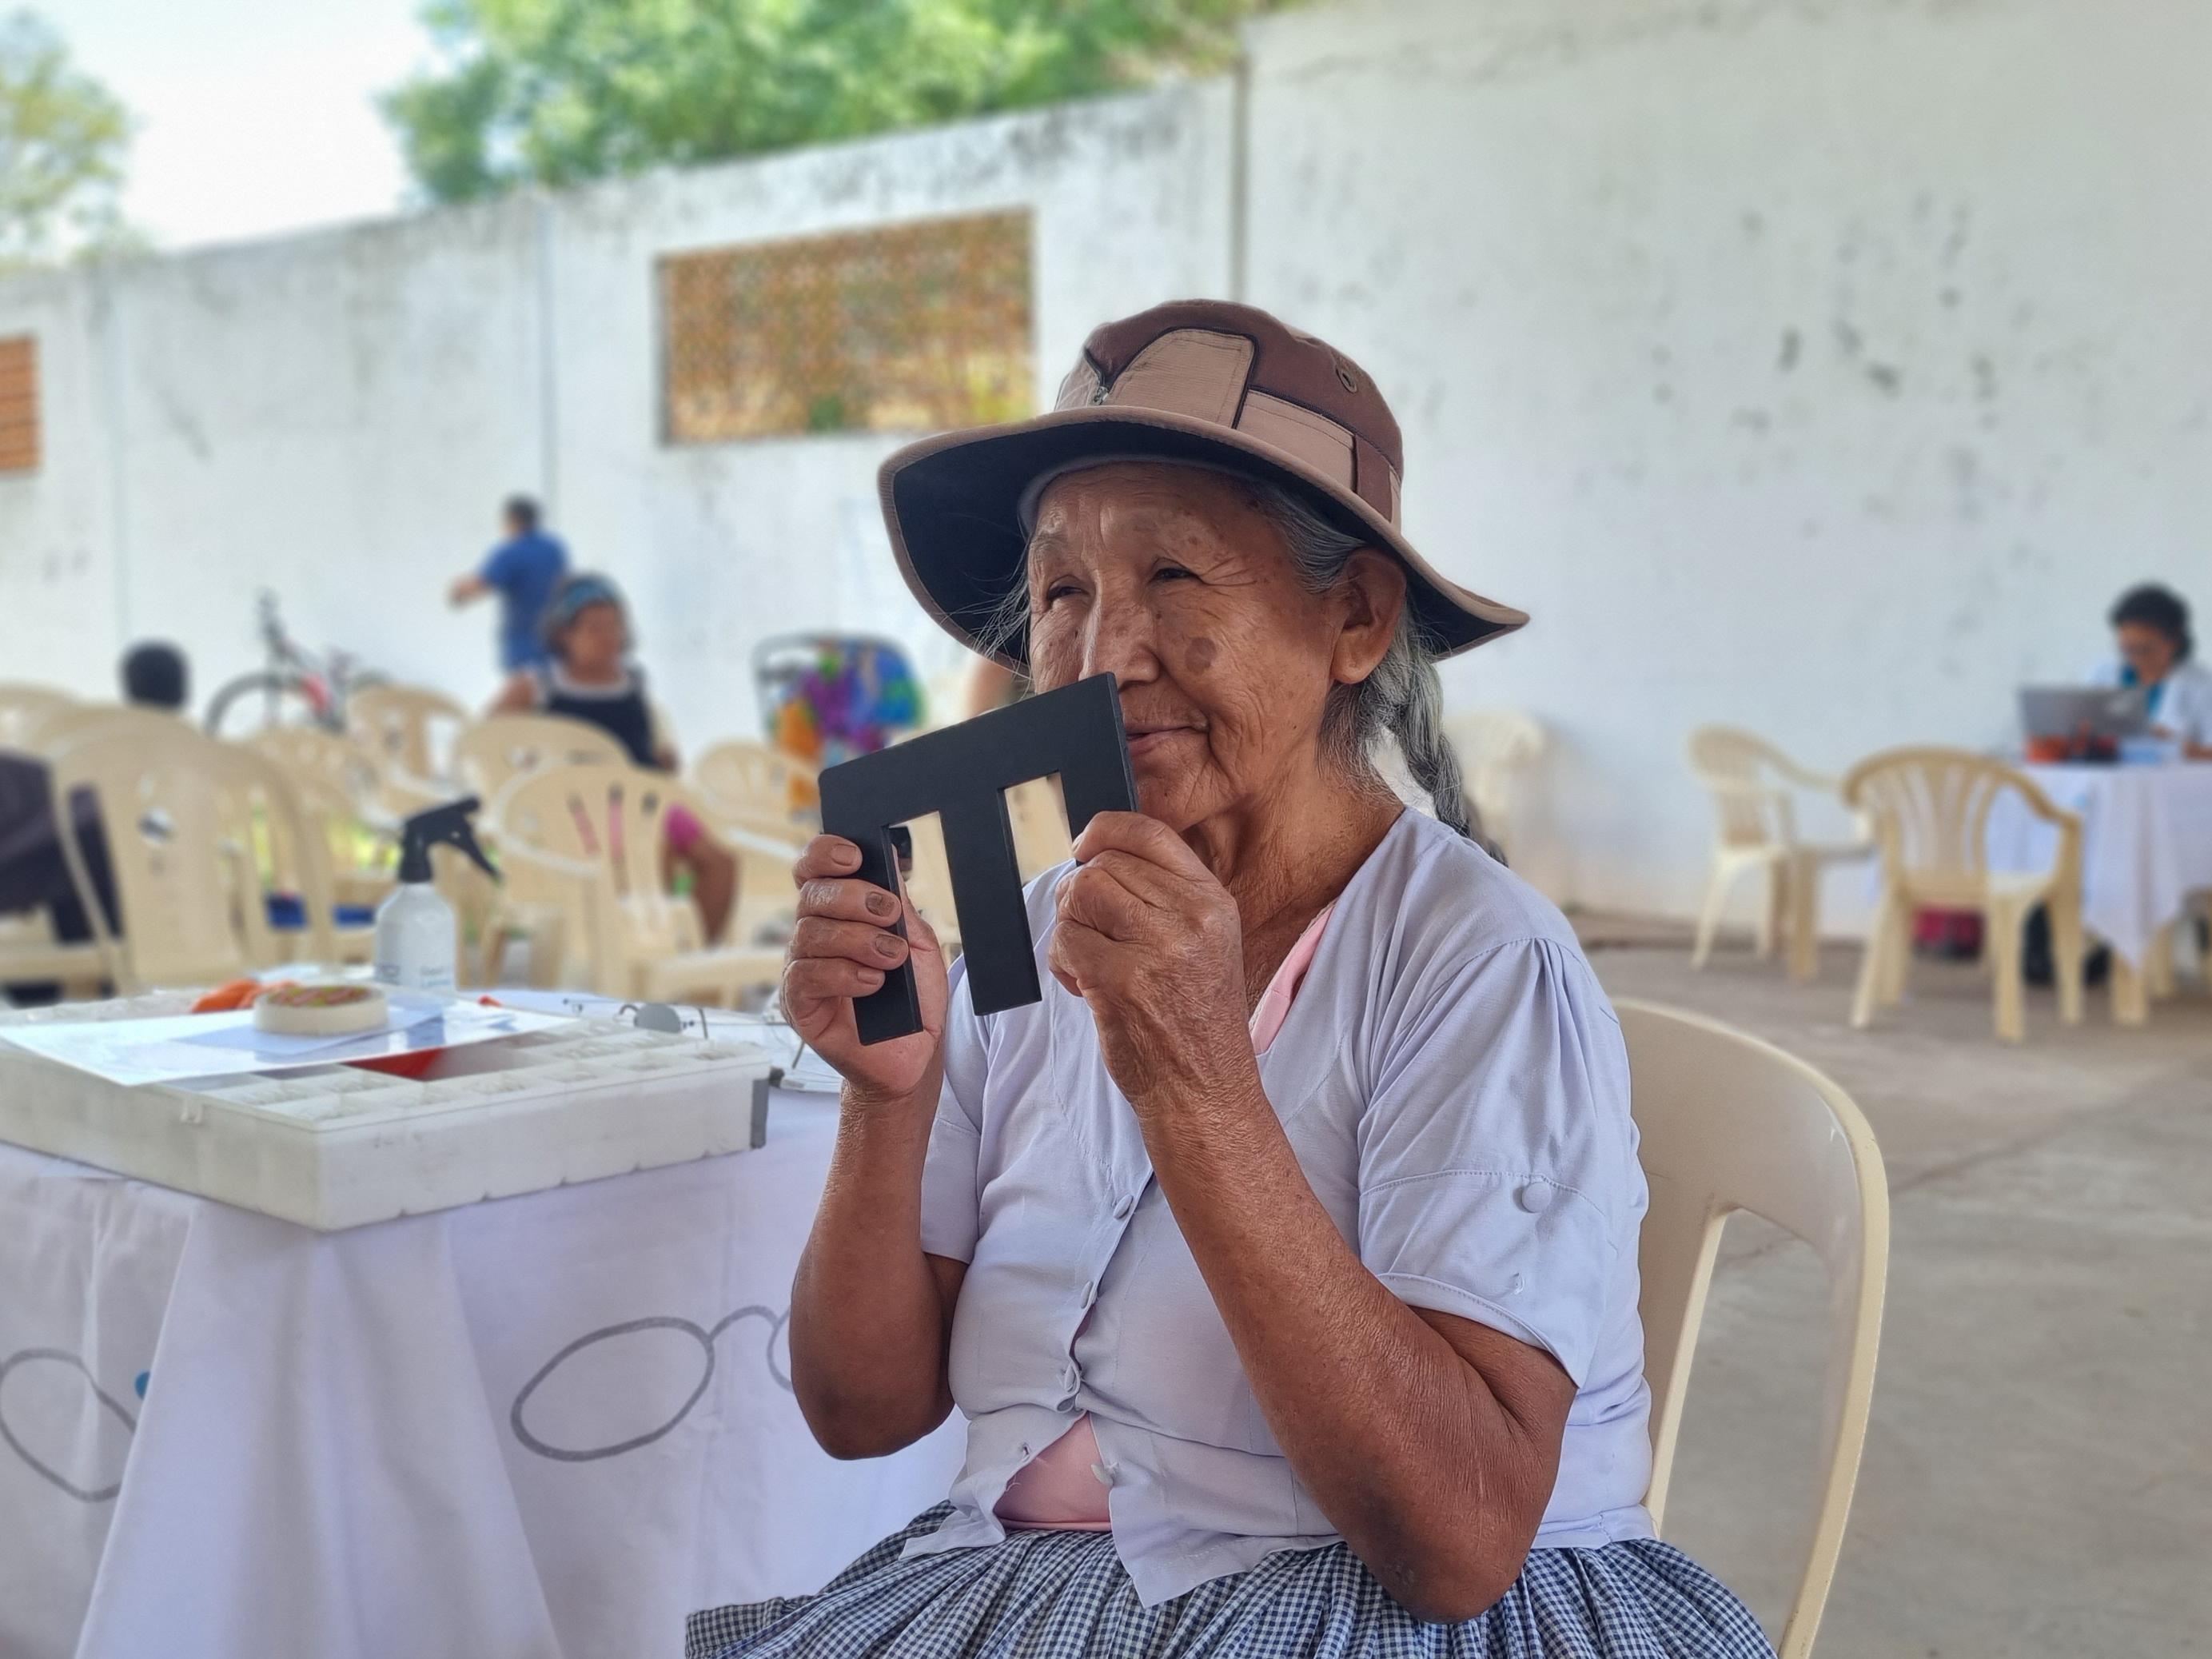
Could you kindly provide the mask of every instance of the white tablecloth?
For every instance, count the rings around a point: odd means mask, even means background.
[[[9,1657],[297,1659],[578,1659],[680,1652],[682,1615],[701,1605],[812,1589],[864,1547],[944,1495],[958,1465],[958,1420],[895,1459],[838,1464],[814,1448],[786,1382],[788,1285],[827,1165],[834,1107],[787,1092],[775,1098],[765,1148],[328,1236],[43,1156],[0,1146],[0,1653]]]
[[[2131,963],[2142,966],[2159,927],[2182,914],[2190,891],[2212,887],[2212,763],[2178,763],[2166,765],[2036,766],[2025,769],[2057,805],[2079,815],[2083,822],[2084,921],[2088,929]],[[1992,812],[1988,833],[1990,865],[1998,869],[2046,868],[2054,854],[2056,832],[2016,807]]]

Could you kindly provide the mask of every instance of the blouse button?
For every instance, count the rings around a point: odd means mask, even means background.
[[[1114,1483],[1113,1474],[1109,1468],[1102,1463],[1095,1463],[1091,1467],[1091,1471],[1096,1480],[1102,1485],[1110,1487]]]
[[[1086,1282],[1081,1294],[1081,1307],[1087,1309],[1095,1303],[1097,1297],[1097,1281],[1093,1279]]]
[[[1540,1214],[1548,1209],[1553,1201],[1554,1189],[1551,1182],[1539,1179],[1522,1183],[1517,1193],[1517,1202],[1524,1211],[1532,1214]]]
[[[1133,1195],[1123,1195],[1116,1204],[1112,1212],[1115,1218],[1119,1219],[1126,1218],[1134,1208],[1136,1200]]]

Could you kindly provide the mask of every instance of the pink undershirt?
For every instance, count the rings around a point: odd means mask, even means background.
[[[1079,1417],[1064,1434],[1015,1473],[994,1509],[1000,1521],[1018,1528],[1109,1531],[1107,1486],[1102,1473],[1102,1455],[1087,1413]],[[1334,902],[1315,917],[1273,976],[1251,1017],[1250,1030],[1255,1054],[1265,1054],[1279,1031],[1319,947],[1324,927],[1334,909]]]

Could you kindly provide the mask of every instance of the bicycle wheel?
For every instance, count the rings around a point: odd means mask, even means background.
[[[278,726],[315,724],[319,716],[301,676],[264,671],[243,675],[221,687],[210,700],[204,724],[208,734],[219,738]]]

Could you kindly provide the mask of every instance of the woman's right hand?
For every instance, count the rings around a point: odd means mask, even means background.
[[[781,998],[786,1018],[802,1038],[865,1097],[897,1101],[927,1088],[933,1109],[948,995],[946,965],[936,936],[908,901],[857,878],[860,849],[848,839],[825,835],[812,839],[793,868],[799,888],[798,917],[782,978]],[[923,1030],[873,1045],[861,1045],[857,1034],[852,1000],[880,988],[889,970],[909,961],[915,974]],[[894,929],[902,907],[907,933],[902,939]]]

